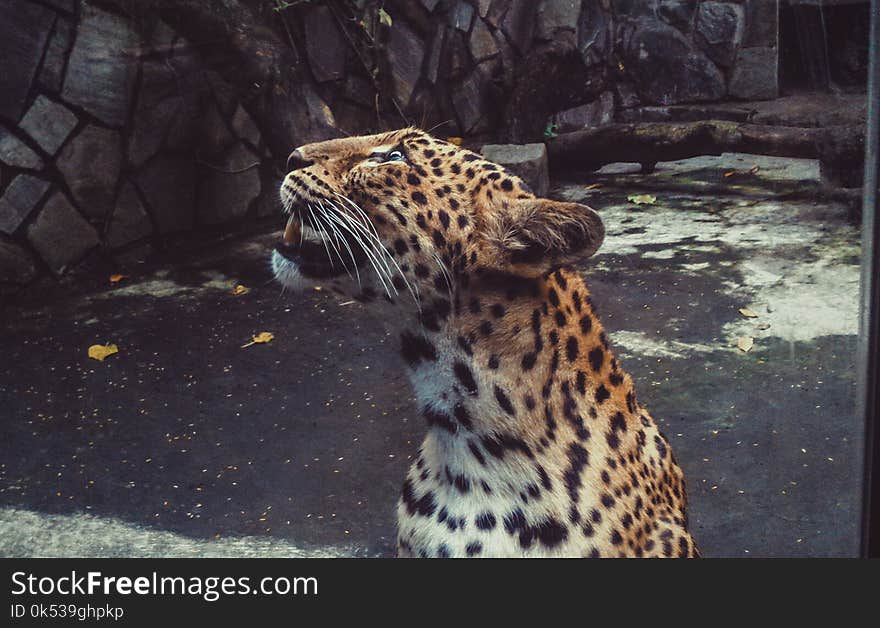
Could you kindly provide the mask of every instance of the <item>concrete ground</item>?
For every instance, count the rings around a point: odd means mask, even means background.
[[[318,290],[303,296],[286,295],[271,281],[265,256],[275,236],[252,236],[130,271],[130,276],[113,285],[105,277],[33,291],[0,312],[0,556],[377,556],[393,552],[395,496],[426,428],[415,410],[392,338],[358,306]],[[659,165],[656,181],[678,181],[677,191],[647,191],[644,176],[637,194],[654,194],[653,204],[628,201],[632,167],[615,165],[578,182],[556,182],[555,197],[587,202],[601,212],[609,234],[600,253],[582,267],[624,367],[634,374],[640,399],[660,422],[689,480],[692,529],[706,556],[844,556],[856,553],[863,429],[854,418],[854,354],[857,330],[859,237],[841,205],[792,199],[788,193],[818,179],[816,162],[729,155]],[[95,343],[116,343],[120,352],[100,362],[87,358],[87,348]],[[707,181],[742,193],[705,195],[699,191]],[[253,334],[272,331],[274,341],[242,348]],[[743,336],[754,339],[748,354],[733,346]],[[248,294],[232,295],[236,283],[250,287]]]

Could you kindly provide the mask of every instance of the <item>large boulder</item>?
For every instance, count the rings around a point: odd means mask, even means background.
[[[149,162],[135,177],[138,186],[146,200],[161,234],[191,230],[194,224],[195,187],[196,175],[194,163],[191,158],[167,155],[159,157]]]
[[[152,232],[152,224],[148,215],[134,186],[130,183],[126,183],[121,191],[109,224],[106,236],[106,242],[112,248],[117,248],[149,236]]]
[[[94,125],[88,125],[64,147],[59,156],[57,164],[79,208],[90,217],[105,218],[113,207],[116,187],[123,161],[123,151],[122,138],[118,132]]]
[[[0,4],[0,59],[2,63],[0,74],[0,115],[17,122],[22,114],[56,16],[52,10],[27,0],[3,0]]]
[[[34,222],[27,228],[27,237],[30,243],[50,269],[57,274],[63,273],[69,265],[77,261],[100,242],[97,232],[74,208],[61,192],[56,192],[46,203]]]
[[[406,108],[421,74],[422,64],[425,53],[425,45],[417,34],[400,21],[395,21],[392,27],[389,41],[387,45],[387,54],[390,67],[392,88],[396,101],[402,108]]]
[[[81,107],[108,125],[119,127],[124,124],[128,113],[129,101],[136,72],[135,59],[131,58],[128,51],[137,49],[138,37],[132,28],[132,23],[124,18],[108,13],[84,3],[76,40],[70,56],[62,94],[64,100]]]
[[[696,20],[696,30],[699,35],[699,40],[708,56],[717,64],[724,67],[728,67],[732,65],[736,57],[737,49],[742,40],[744,23],[744,11],[742,6],[726,2],[707,1],[702,3],[699,7]]]
[[[8,166],[27,169],[38,169],[42,168],[43,162],[37,153],[14,135],[0,126],[0,161]]]
[[[19,228],[44,196],[50,185],[49,181],[27,174],[20,174],[14,178],[0,198],[0,232],[11,235]]]
[[[199,178],[198,209],[199,222],[206,224],[219,224],[244,217],[255,198],[260,195],[261,185],[259,166],[260,158],[239,143],[230,150],[219,163],[203,169]]]
[[[536,143],[520,145],[515,144],[499,145],[484,145],[481,151],[486,159],[504,167],[523,179],[537,197],[545,197],[549,190],[549,177],[547,153],[545,144]]]
[[[331,10],[327,7],[318,5],[311,8],[307,11],[304,17],[305,44],[309,65],[315,78],[319,83],[341,79],[345,75],[346,44]]]
[[[774,47],[756,47],[739,49],[728,87],[729,96],[746,100],[760,100],[777,98],[779,94],[778,75],[778,50]]]
[[[723,75],[711,60],[702,52],[692,47],[684,36],[676,29],[660,21],[640,18],[632,24],[621,51],[625,68],[631,77],[642,100],[653,104],[668,105],[681,103],[717,100],[725,96],[725,83]]]

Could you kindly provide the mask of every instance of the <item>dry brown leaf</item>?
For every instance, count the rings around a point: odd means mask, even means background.
[[[246,294],[250,292],[250,288],[247,287],[241,284],[238,284],[233,288],[232,293],[233,295],[238,296]]]
[[[112,285],[119,282],[128,277],[126,276],[128,275],[120,274],[114,274],[109,277],[109,281]]]
[[[737,174],[737,170],[733,170],[731,171],[726,172],[722,175],[726,178],[728,178],[733,176]]]
[[[759,315],[751,309],[743,307],[738,310],[741,315],[746,318],[757,318]]]
[[[270,332],[262,332],[252,337],[252,341],[245,344],[240,348],[246,348],[256,344],[263,344],[271,342],[274,338],[274,335]]]
[[[118,353],[118,348],[116,344],[100,345],[95,345],[88,347],[88,357],[102,362],[107,356]]]
[[[736,344],[737,348],[745,353],[747,353],[752,349],[754,345],[754,339],[748,336],[743,336],[738,339]]]
[[[600,188],[602,184],[600,183],[594,183],[589,185],[584,189],[588,190],[592,190]]]
[[[464,140],[460,137],[454,136],[447,138],[447,142],[448,142],[457,146],[461,146]]]

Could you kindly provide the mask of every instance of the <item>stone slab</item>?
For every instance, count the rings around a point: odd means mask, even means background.
[[[40,94],[20,122],[20,128],[38,143],[41,148],[51,155],[55,155],[61,146],[76,126],[78,122],[76,115],[63,105],[55,102]]]
[[[58,158],[57,165],[81,211],[94,218],[105,218],[113,208],[117,182],[123,162],[122,138],[118,132],[94,125],[89,125],[65,146]]]
[[[76,39],[69,61],[62,94],[64,100],[81,107],[108,125],[119,127],[126,121],[130,97],[136,72],[135,59],[131,58],[127,51],[136,49],[138,39],[129,22],[121,17],[103,11],[84,3]]]
[[[57,274],[63,273],[69,265],[78,260],[92,248],[99,244],[99,239],[96,231],[74,208],[62,192],[56,192],[47,202],[35,221],[27,229],[27,239],[51,270]]]
[[[14,233],[28,217],[43,197],[50,186],[49,181],[30,175],[22,174],[15,177],[6,189],[0,200],[0,232],[10,235]]]

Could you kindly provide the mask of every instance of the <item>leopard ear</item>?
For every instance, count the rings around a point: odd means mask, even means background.
[[[485,226],[486,243],[499,264],[527,265],[540,270],[591,256],[598,250],[604,239],[604,226],[598,213],[586,205],[535,198],[518,200],[487,218]]]

